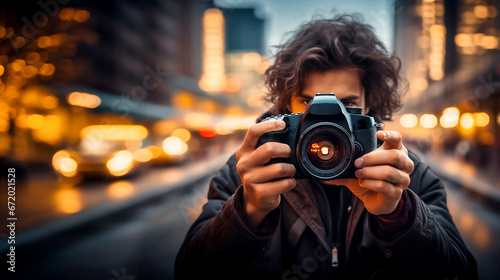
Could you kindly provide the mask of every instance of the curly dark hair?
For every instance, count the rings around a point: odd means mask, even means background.
[[[401,108],[401,100],[398,88],[403,84],[405,92],[407,88],[406,80],[400,76],[401,62],[394,54],[390,55],[381,41],[376,38],[371,26],[364,24],[361,16],[355,15],[339,15],[332,19],[317,19],[303,24],[285,44],[277,46],[279,50],[275,57],[275,62],[265,71],[266,85],[269,90],[267,100],[275,105],[276,113],[290,105],[292,94],[300,92],[304,89],[306,76],[311,73],[332,70],[357,70],[362,84],[365,89],[365,101],[370,110],[369,114],[381,120],[391,120],[393,113]]]

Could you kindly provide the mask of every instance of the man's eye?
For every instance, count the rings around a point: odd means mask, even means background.
[[[304,100],[301,102],[305,105],[307,105],[308,104],[310,100]]]
[[[345,107],[350,106],[357,106],[354,102],[346,101],[348,102],[343,102],[343,103]]]

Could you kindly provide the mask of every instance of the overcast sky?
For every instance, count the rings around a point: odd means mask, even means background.
[[[348,1],[344,0],[311,0],[307,1],[303,0],[215,0],[216,5],[227,8],[250,7],[256,8],[257,15],[266,19],[265,48],[268,56],[276,51],[271,50],[271,46],[285,42],[287,38],[286,33],[294,30],[303,22],[312,19],[314,15],[319,15],[325,17],[331,16],[333,11],[340,13],[351,13],[356,12],[363,15],[365,22],[373,26],[378,37],[385,44],[389,51],[392,51],[393,39],[393,13],[391,4],[395,0],[352,0]]]

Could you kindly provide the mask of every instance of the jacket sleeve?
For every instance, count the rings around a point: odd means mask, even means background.
[[[245,222],[241,214],[241,202],[243,191],[240,178],[236,170],[236,159],[234,154],[211,181],[208,194],[208,201],[204,206],[201,214],[191,227],[177,256],[174,274],[176,279],[196,279],[201,276],[205,279],[208,275],[218,279],[238,278],[238,275],[245,274],[249,269],[270,240],[279,223],[279,208],[269,214],[265,221],[271,226],[271,230],[264,231],[263,235],[256,231],[252,231]]]
[[[432,275],[437,278],[457,279],[477,279],[477,265],[475,260],[464,244],[448,210],[446,203],[446,192],[439,178],[414,154],[410,152],[410,158],[415,162],[415,168],[411,175],[411,181],[408,192],[414,213],[409,222],[411,223],[408,230],[392,241],[385,240],[383,236],[377,236],[377,232],[374,228],[374,215],[369,218],[369,227],[383,254],[392,265],[394,270],[399,272],[410,271],[420,273],[424,275]]]

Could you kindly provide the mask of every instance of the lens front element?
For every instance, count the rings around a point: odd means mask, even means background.
[[[321,140],[323,139],[327,139],[329,135],[327,134],[319,134],[312,140],[308,150],[308,157],[311,162],[316,166],[326,168],[330,167],[333,165],[338,165],[338,161],[344,153],[344,149],[341,145],[340,147],[338,142],[333,143],[329,140]]]
[[[352,137],[341,127],[333,123],[320,123],[308,128],[302,135],[298,144],[298,161],[305,170],[312,176],[322,180],[331,180],[341,175],[352,163],[353,147]]]

